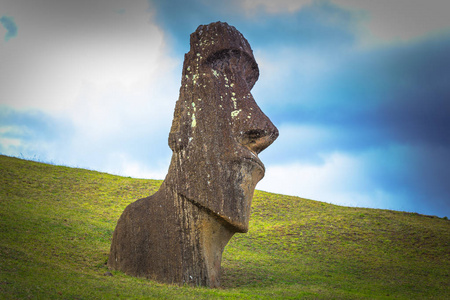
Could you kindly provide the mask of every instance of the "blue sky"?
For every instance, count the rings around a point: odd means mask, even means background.
[[[126,176],[161,179],[166,175],[171,155],[167,140],[181,80],[181,68],[184,56],[189,49],[189,36],[199,25],[221,20],[236,27],[250,42],[262,75],[251,92],[260,106],[280,130],[279,139],[259,156],[266,165],[266,175],[256,188],[268,191],[299,196],[340,205],[391,209],[450,217],[450,135],[450,38],[449,1],[296,0],[165,1],[153,0],[130,1],[120,0],[65,1],[49,0],[5,0],[0,7],[0,153],[8,155],[103,171]]]

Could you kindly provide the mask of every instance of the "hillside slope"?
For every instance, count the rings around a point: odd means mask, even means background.
[[[51,165],[0,156],[0,299],[145,299],[152,298],[207,299],[213,297],[239,298],[388,299],[450,299],[450,221],[441,218],[384,210],[343,207],[300,198],[257,191],[255,195],[249,233],[235,235],[227,246],[223,256],[222,289],[182,287],[161,284],[141,278],[133,278],[118,272],[112,272],[114,276],[106,276],[106,262],[113,230],[118,218],[126,205],[157,190],[162,181],[127,178],[92,171]]]

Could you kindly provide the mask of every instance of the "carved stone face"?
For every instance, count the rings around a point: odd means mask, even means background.
[[[223,220],[238,232],[246,232],[248,228],[251,201],[256,184],[263,178],[265,169],[257,154],[270,145],[278,136],[278,131],[268,118],[259,108],[250,92],[259,75],[259,71],[248,42],[234,27],[219,22],[205,26],[201,26],[191,36],[191,48],[185,57],[180,97],[176,105],[173,123],[169,137],[169,144],[174,153],[168,175],[176,192],[184,196],[196,205],[203,207]]]

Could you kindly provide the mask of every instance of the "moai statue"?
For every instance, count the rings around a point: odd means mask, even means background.
[[[235,28],[225,23],[218,22],[199,27],[190,37],[190,50],[185,56],[180,93],[175,109],[173,122],[169,136],[169,145],[173,152],[171,163],[166,177],[160,188],[154,195],[138,200],[127,207],[121,216],[114,231],[108,265],[111,269],[120,270],[130,275],[146,277],[160,282],[218,287],[222,252],[234,233],[248,231],[251,202],[256,184],[264,177],[265,168],[257,155],[278,137],[278,130],[257,105],[250,92],[259,76],[259,70],[248,41]]]

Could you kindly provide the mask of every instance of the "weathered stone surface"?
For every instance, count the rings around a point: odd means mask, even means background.
[[[120,218],[114,232],[108,266],[134,276],[142,276],[163,282],[183,284],[204,285],[214,287],[219,286],[220,265],[223,249],[235,232],[248,232],[251,201],[256,184],[264,175],[265,169],[257,154],[270,145],[278,136],[278,131],[257,105],[250,92],[260,73],[248,41],[235,28],[225,23],[218,22],[199,27],[191,36],[190,50],[185,56],[179,100],[176,104],[173,122],[169,137],[169,146],[174,151],[168,173],[158,192],[152,196],[136,201],[127,207]]]

